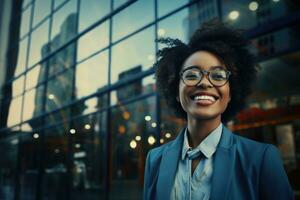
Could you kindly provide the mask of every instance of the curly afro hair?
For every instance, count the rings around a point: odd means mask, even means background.
[[[159,91],[166,100],[168,105],[174,110],[178,117],[187,119],[186,113],[182,108],[180,104],[176,99],[178,95],[180,78],[179,74],[185,60],[192,54],[198,51],[202,50],[210,52],[217,56],[231,72],[231,75],[229,80],[231,96],[231,100],[228,105],[222,116],[222,122],[225,123],[234,117],[238,111],[244,108],[246,101],[246,97],[251,93],[252,83],[255,79],[256,75],[255,61],[254,56],[248,51],[249,41],[244,38],[242,34],[242,31],[230,28],[218,20],[215,19],[203,24],[192,36],[188,44],[184,43],[178,39],[166,38],[157,39],[159,40],[157,41],[168,46],[158,51],[158,60],[154,65],[156,72],[157,86]]]

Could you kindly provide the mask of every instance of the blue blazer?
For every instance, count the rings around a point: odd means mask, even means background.
[[[282,162],[277,149],[274,145],[266,144],[261,143],[235,135],[230,130],[223,126],[222,136],[214,156],[214,164],[210,199],[215,200],[228,199],[233,200],[260,199],[264,200],[271,199],[285,200],[294,199],[294,195],[283,167]],[[170,199],[171,190],[173,186],[182,147],[184,131],[183,129],[175,140],[149,151],[146,162],[144,184],[144,200],[165,200]]]

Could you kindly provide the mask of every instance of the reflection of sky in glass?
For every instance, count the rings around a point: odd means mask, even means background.
[[[47,20],[36,29],[32,34],[32,36],[30,50],[28,65],[30,67],[37,63],[38,62],[42,59],[42,48],[47,42],[48,44],[49,25],[49,20]]]
[[[188,40],[188,10],[186,9],[183,10],[159,22],[158,27],[158,37],[166,37],[177,38],[183,41],[183,42],[187,42]]]
[[[22,120],[25,121],[31,119],[33,117],[34,109],[36,105],[35,106],[36,89],[33,89],[25,93],[24,98],[24,105],[25,105],[23,109],[23,115]]]
[[[27,72],[26,77],[26,87],[25,85],[26,90],[27,90],[36,86],[37,85],[40,73],[40,69],[41,67],[42,66],[38,65],[32,69],[31,70]]]
[[[24,105],[26,105],[23,109],[23,117],[25,117],[28,119],[36,117],[42,114],[43,108],[43,104],[45,96],[44,95],[44,90],[45,86],[44,85],[40,85],[40,86],[34,89],[29,91],[28,94],[26,92],[24,98]],[[31,91],[31,95],[30,93]]]
[[[52,0],[35,0],[34,14],[33,19],[33,27],[43,19],[50,14],[51,8],[51,6]]]
[[[22,96],[21,96],[12,100],[9,107],[8,117],[7,126],[9,127],[15,125],[19,123],[21,119],[21,110],[22,100]]]
[[[160,17],[174,10],[187,3],[188,3],[188,0],[174,0],[170,1],[166,0],[158,0],[158,16]]]
[[[110,12],[110,0],[84,0],[86,1],[81,1],[80,9],[79,22],[79,32],[80,32],[97,21]]]
[[[14,97],[22,93],[23,91],[25,76],[23,75],[17,79],[13,81],[12,88],[13,91],[12,92],[13,97]]]
[[[114,9],[118,8],[120,6],[125,3],[129,1],[130,0],[113,0],[114,2],[113,3]]]
[[[54,0],[54,9],[55,9],[63,3],[67,1],[68,0]]]
[[[20,37],[20,38],[24,36],[27,32],[28,34],[30,22],[31,10],[32,10],[31,7],[33,6],[28,6],[30,7],[27,7],[25,11],[23,11],[21,19]]]
[[[30,3],[31,3],[32,0],[23,0],[22,5],[23,9],[24,8]]]
[[[54,13],[52,25],[51,36],[51,40],[53,40],[55,36],[57,36],[61,31],[62,24],[66,21],[67,17],[71,15],[72,13],[76,13],[77,9],[77,0],[71,0],[67,3],[55,13]]]
[[[84,35],[78,40],[77,59],[79,61],[83,59],[101,49],[105,47],[109,44],[109,25],[108,21],[107,21],[93,29]]]
[[[155,49],[154,42],[154,27],[151,27],[123,41],[112,48],[112,82],[116,82],[120,73],[128,70],[139,65],[141,65],[144,70],[149,68],[153,66],[154,60]]]
[[[18,56],[17,65],[15,73],[15,76],[19,75],[21,73],[25,70],[26,61],[26,57],[28,41],[28,37],[26,37],[26,38],[22,40],[19,44],[19,49]]]
[[[74,70],[70,69],[65,72],[59,75],[55,76],[55,78],[50,80],[47,85],[47,90],[46,99],[47,97],[46,106],[46,110],[49,111],[53,110],[62,106],[69,102],[70,102],[72,95],[72,91],[73,71]]]
[[[76,69],[76,90],[77,98],[80,98],[87,95],[88,95],[98,91],[97,90],[106,85],[107,85],[108,81],[108,52],[106,51],[96,55],[84,62],[79,64]]]
[[[154,1],[145,0],[141,0],[132,4],[113,18],[113,41],[117,40],[124,36],[125,36],[147,24],[153,21],[154,19]]]
[[[98,97],[94,97],[94,98],[89,99],[84,102],[85,108],[82,114],[84,115],[87,114],[97,111]]]

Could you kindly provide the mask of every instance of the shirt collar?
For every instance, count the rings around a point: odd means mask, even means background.
[[[195,151],[199,150],[203,153],[206,158],[210,158],[214,153],[219,142],[221,137],[223,125],[224,124],[220,123],[219,126],[210,133],[196,148],[192,149],[193,148],[189,146],[187,132],[187,127],[185,130],[184,134],[184,138],[182,150],[182,160],[184,160],[188,151],[191,150]]]

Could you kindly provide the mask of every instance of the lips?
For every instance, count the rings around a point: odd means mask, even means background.
[[[196,103],[200,105],[210,105],[216,102],[219,98],[217,95],[211,93],[203,92],[197,92],[190,96],[191,99]]]

